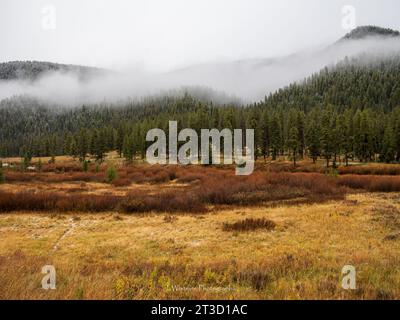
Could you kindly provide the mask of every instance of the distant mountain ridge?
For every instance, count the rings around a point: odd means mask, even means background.
[[[26,80],[35,81],[41,76],[47,73],[52,72],[60,72],[65,73],[70,72],[74,73],[82,80],[86,80],[93,76],[105,74],[110,71],[103,69],[91,67],[75,65],[62,64],[49,62],[35,61],[9,61],[11,62],[0,63],[0,80]]]
[[[400,36],[400,32],[399,31],[388,28],[384,28],[376,26],[370,25],[366,26],[361,26],[354,29],[343,37],[341,40],[357,40],[364,39],[368,37],[374,37],[372,36],[383,37],[398,37]]]
[[[290,54],[285,56],[264,58],[250,58],[234,61],[221,61],[198,64],[170,72],[169,74],[176,84],[189,79],[193,85],[202,85],[206,84],[221,91],[231,93],[233,92],[247,102],[262,99],[264,95],[274,92],[288,85],[302,80],[327,66],[333,65],[347,57],[352,57],[367,53],[377,55],[391,53],[400,53],[400,33],[395,30],[373,26],[362,26],[355,29],[332,44]]]
[[[272,57],[248,58],[234,61],[216,61],[193,65],[165,73],[148,75],[144,73],[138,74],[120,73],[122,79],[115,77],[103,77],[117,72],[90,67],[35,61],[16,61],[5,63],[0,63],[0,80],[27,80],[34,84],[43,76],[53,72],[77,75],[79,80],[92,80],[96,77],[96,81],[88,81],[88,86],[83,86],[79,83],[74,83],[76,89],[72,94],[68,92],[68,86],[58,89],[53,78],[49,80],[54,90],[43,98],[61,96],[65,91],[67,96],[65,100],[76,104],[76,96],[80,103],[91,103],[84,97],[89,97],[93,100],[100,101],[95,97],[100,96],[100,100],[106,100],[108,94],[114,100],[113,90],[118,91],[120,99],[148,94],[156,94],[168,91],[172,92],[178,88],[210,88],[214,93],[210,91],[199,93],[202,98],[206,97],[207,101],[213,98],[215,102],[226,101],[230,102],[232,97],[245,103],[263,100],[265,96],[293,83],[297,83],[327,67],[334,65],[346,58],[358,57],[366,54],[379,57],[390,55],[400,55],[400,31],[374,26],[359,26],[328,46],[322,46],[279,57]],[[0,91],[0,100],[24,93],[29,95],[32,91],[40,94],[36,88],[28,93],[25,87],[15,89],[10,86],[9,91],[3,90],[4,94]],[[43,92],[47,93],[48,83],[42,83]],[[186,91],[194,92],[205,91],[191,89]],[[215,96],[216,92],[221,93],[220,97]],[[228,97],[221,99],[221,95]],[[78,97],[83,97],[81,102]]]

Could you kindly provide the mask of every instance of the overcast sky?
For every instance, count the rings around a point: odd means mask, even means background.
[[[395,0],[222,0],[0,0],[0,61],[19,60],[40,60],[87,65],[118,69],[128,66],[154,70],[166,70],[191,64],[216,60],[232,60],[259,57],[271,57],[283,55],[335,41],[346,33],[342,22],[345,15],[342,10],[345,5],[354,5],[357,25],[372,24],[396,29],[400,29],[400,1]]]

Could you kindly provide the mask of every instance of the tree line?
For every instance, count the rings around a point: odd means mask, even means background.
[[[360,56],[357,60],[347,59],[335,66],[327,68],[300,83],[293,84],[266,97],[264,101],[245,106],[231,105],[217,105],[209,101],[196,99],[188,94],[178,97],[153,97],[121,104],[104,104],[68,109],[47,105],[26,97],[14,98],[0,102],[0,156],[43,156],[70,155],[85,160],[89,155],[101,162],[107,152],[115,150],[128,161],[144,157],[149,142],[144,141],[148,130],[158,127],[168,133],[168,120],[178,121],[179,129],[192,128],[200,134],[200,129],[255,129],[255,157],[275,159],[282,155],[288,156],[295,161],[307,156],[315,161],[322,157],[329,166],[341,162],[346,164],[351,160],[362,161],[400,162],[400,58],[391,56],[379,60],[369,56]]]

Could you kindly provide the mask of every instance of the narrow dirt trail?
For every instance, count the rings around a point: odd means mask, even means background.
[[[73,218],[70,218],[69,221],[70,225],[69,226],[55,243],[53,247],[53,252],[57,251],[61,242],[65,238],[70,234],[71,234],[74,229],[75,229],[77,225]]]

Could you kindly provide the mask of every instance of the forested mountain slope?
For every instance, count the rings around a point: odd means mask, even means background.
[[[383,57],[365,54],[357,57],[348,58],[332,67],[327,67],[319,72],[306,79],[302,82],[293,84],[270,95],[266,98],[265,105],[271,105],[296,106],[305,111],[307,111],[318,105],[326,105],[330,104],[341,110],[348,108],[371,108],[378,111],[390,111],[395,107],[400,105],[400,54],[396,55],[391,55]]]
[[[144,156],[147,145],[145,138],[148,129],[159,127],[167,131],[169,120],[177,120],[180,128],[190,127],[198,131],[203,128],[248,128],[255,129],[256,156],[275,157],[281,153],[293,158],[307,155],[314,159],[322,157],[329,161],[356,159],[360,161],[400,162],[400,54],[391,51],[384,54],[368,53],[346,58],[335,65],[328,66],[301,82],[295,83],[266,97],[264,101],[241,107],[236,105],[219,105],[196,99],[187,94],[179,97],[157,96],[135,101],[111,104],[107,103],[69,108],[64,108],[27,97],[18,97],[0,101],[0,156],[42,156],[69,154],[83,159],[90,154],[101,160],[105,152],[117,149],[128,161],[136,156]],[[358,31],[353,36],[360,36]]]
[[[400,36],[400,32],[389,28],[382,28],[377,26],[373,26],[369,25],[370,26],[361,26],[356,28],[347,34],[341,39],[344,40],[356,40],[363,39],[367,37],[398,37]]]
[[[303,50],[287,55],[266,58],[261,56],[233,61],[220,61],[208,62],[190,66],[171,72],[168,77],[174,83],[189,81],[193,84],[203,84],[228,93],[233,93],[248,102],[261,100],[265,94],[271,93],[294,82],[300,81],[309,76],[330,65],[342,60],[346,57],[355,57],[365,53],[386,54],[400,51],[400,39],[398,31],[372,26],[362,26],[353,30],[339,40],[329,45],[323,45]]]
[[[50,72],[62,72],[60,73],[70,72],[76,74],[79,78],[83,79],[87,79],[93,76],[105,74],[110,71],[108,71],[96,68],[82,66],[61,64],[48,62],[30,61],[12,61],[10,62],[0,63],[0,80],[27,80],[32,81],[36,80],[40,77]]]
[[[169,120],[177,120],[181,128],[190,127],[199,130],[203,128],[255,128],[257,155],[275,157],[279,154],[302,156],[306,154],[313,158],[321,157],[334,160],[338,157],[356,158],[362,161],[380,160],[389,162],[400,161],[400,59],[396,55],[383,59],[372,56],[362,56],[355,59],[347,59],[312,76],[301,83],[294,84],[271,95],[261,102],[245,107],[229,105],[215,105],[197,100],[187,95],[181,98],[165,97],[155,97],[136,102],[114,105],[107,104],[86,106],[70,109],[57,108],[26,98],[17,98],[1,101],[0,106],[0,124],[1,151],[3,155],[36,155],[69,154],[84,158],[90,153],[101,159],[106,151],[117,149],[129,159],[136,155],[144,156],[146,148],[145,135],[149,129],[157,127],[167,130]]]

